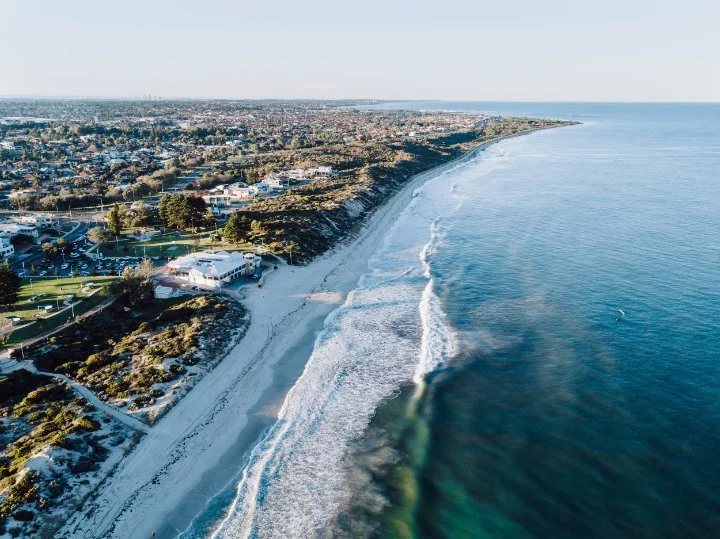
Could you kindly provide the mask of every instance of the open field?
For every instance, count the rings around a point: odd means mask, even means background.
[[[24,279],[18,303],[13,306],[13,310],[4,312],[3,317],[15,316],[22,319],[21,325],[12,332],[8,344],[13,344],[59,326],[72,316],[73,312],[76,316],[85,313],[103,301],[107,296],[105,285],[112,281],[115,277],[94,277],[62,278],[58,279],[49,277],[45,278],[34,277],[30,279]],[[81,300],[70,310],[59,312],[67,307],[63,302],[67,299],[69,294],[74,294],[76,301]],[[52,306],[54,311],[42,315],[43,319],[39,322],[31,323],[45,306]],[[94,283],[93,287],[89,288],[83,287],[88,283]]]
[[[113,241],[107,242],[100,247],[100,251],[104,257],[123,257],[134,256],[141,257],[145,256],[152,257],[175,257],[185,255],[194,250],[219,249],[230,251],[240,250],[245,251],[253,250],[251,244],[230,244],[222,242],[213,241],[211,236],[215,233],[206,231],[194,234],[171,232],[155,235],[147,241],[139,241],[128,237],[120,238],[117,242]]]

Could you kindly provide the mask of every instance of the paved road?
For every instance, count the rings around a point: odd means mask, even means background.
[[[21,347],[26,347],[46,339],[85,318],[103,310],[115,301],[115,297],[109,297],[94,308],[78,316],[73,320],[65,323],[59,326],[30,339],[24,341],[13,346],[14,348]],[[9,348],[0,353],[0,359],[9,358],[9,356],[11,349]],[[8,363],[2,363],[2,372],[10,372],[16,368],[7,368]]]

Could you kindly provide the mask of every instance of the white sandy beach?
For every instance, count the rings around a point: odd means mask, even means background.
[[[127,538],[148,537],[161,526],[165,517],[196,488],[206,473],[214,468],[229,450],[237,451],[237,441],[248,424],[249,413],[268,391],[278,390],[276,373],[283,367],[277,363],[311,332],[315,332],[318,319],[323,319],[345,300],[347,293],[355,287],[360,276],[366,272],[368,259],[379,249],[386,231],[412,198],[414,190],[427,180],[458,164],[458,159],[417,176],[373,215],[355,238],[306,266],[284,266],[268,275],[263,288],[246,287],[244,304],[250,309],[252,321],[245,336],[226,358],[145,435],[135,449],[100,487],[99,492],[68,520],[58,536],[85,538],[108,537]],[[489,142],[462,159],[471,158]],[[279,386],[287,391],[287,379]]]

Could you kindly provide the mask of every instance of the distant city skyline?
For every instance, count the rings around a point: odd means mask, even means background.
[[[403,0],[392,2],[369,1],[352,5],[324,0],[302,3],[281,0],[266,4],[227,0],[142,2],[134,0],[112,5],[81,0],[67,2],[0,0],[3,23],[0,46],[5,51],[0,79],[0,97],[132,98],[149,94],[166,99],[319,99],[559,101],[720,101],[720,75],[716,60],[720,45],[720,1],[690,0],[681,6],[668,0],[608,1],[593,7],[580,2],[515,0],[496,2],[458,0],[441,3]]]

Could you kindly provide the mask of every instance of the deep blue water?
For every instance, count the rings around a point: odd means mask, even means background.
[[[573,119],[584,123],[504,141],[425,184],[393,228],[348,302],[328,319],[307,368],[286,401],[281,420],[256,449],[249,466],[233,488],[234,504],[223,512],[222,536],[287,537],[325,536],[432,537],[720,537],[720,105],[413,103],[384,107],[432,108]]]
[[[584,125],[540,133],[499,144],[453,178],[458,206],[440,212],[443,239],[430,260],[436,291],[460,342],[456,355],[432,376],[423,403],[412,405],[412,391],[387,404],[358,446],[358,465],[374,472],[375,498],[359,495],[344,524],[359,520],[380,535],[434,537],[720,537],[720,105],[539,104],[535,105],[443,104],[441,108],[572,118]],[[395,454],[381,467],[372,458],[391,447]],[[419,407],[418,416],[408,422],[407,407]],[[438,181],[438,192],[449,186]]]

